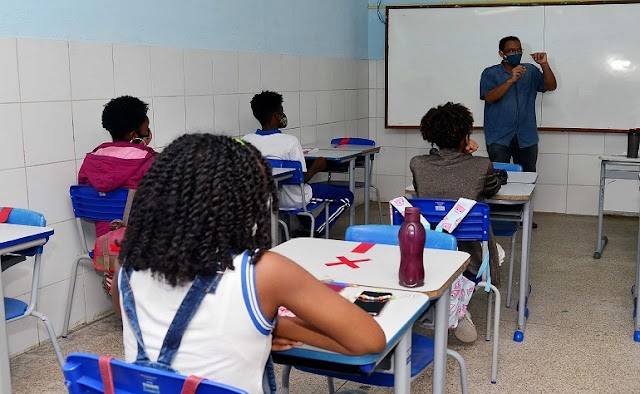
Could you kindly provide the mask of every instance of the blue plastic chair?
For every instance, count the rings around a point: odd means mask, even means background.
[[[124,215],[127,200],[129,193],[129,189],[121,188],[115,190],[107,193],[98,192],[95,188],[89,185],[75,185],[70,187],[70,195],[77,227],[81,238],[81,245],[82,253],[73,264],[71,274],[63,327],[62,336],[66,338],[68,334],[72,304],[74,292],[78,266],[82,261],[93,261],[93,245],[89,245],[87,241],[87,237],[84,232],[82,222],[87,221],[94,223],[97,222],[110,222],[114,220],[122,220]]]
[[[6,322],[10,322],[18,320],[28,316],[33,316],[39,318],[44,324],[61,367],[64,363],[64,359],[51,321],[42,313],[35,310],[37,299],[41,263],[43,250],[43,246],[36,246],[13,254],[25,257],[35,256],[30,296],[30,300],[28,304],[18,299],[5,297],[4,299],[5,317]],[[8,217],[7,223],[31,226],[46,227],[46,218],[41,214],[27,209],[13,208]]]
[[[488,255],[488,243],[490,231],[489,208],[487,204],[478,202],[458,225],[451,234],[459,241],[478,241],[482,242],[483,259]],[[430,224],[437,225],[456,204],[456,200],[419,198],[408,199],[412,206],[420,208],[422,214]],[[493,285],[488,286],[495,296],[495,303],[494,307],[495,319],[493,330],[494,334],[494,346],[492,360],[492,374],[491,379],[492,383],[496,383],[497,375],[497,366],[500,311],[501,298],[499,290]],[[487,313],[486,342],[491,340],[491,312],[492,296],[488,293]],[[391,219],[392,224],[400,225],[404,219],[398,211],[394,209]],[[476,287],[487,288],[486,278],[475,278]]]
[[[367,242],[391,245],[398,245],[398,233],[401,226],[371,224],[373,225],[355,225],[347,228],[345,237],[345,241]],[[330,394],[334,392],[333,378],[348,380],[370,385],[388,387],[394,387],[394,375],[388,372],[376,371],[367,376],[340,373],[309,368],[298,368],[302,371],[327,376]],[[418,377],[427,367],[433,363],[434,355],[434,344],[433,339],[412,332],[411,363],[411,381]],[[453,235],[427,230],[427,235],[425,243],[425,248],[448,250],[457,250],[457,240]],[[462,392],[467,393],[468,389],[467,374],[464,360],[460,354],[452,350],[447,349],[447,354],[452,357],[459,363]],[[284,366],[282,380],[283,394],[288,393],[289,377],[291,366]]]
[[[375,146],[375,141],[369,139],[354,137],[345,137],[341,138],[335,138],[331,140],[331,146],[344,145]],[[328,173],[328,179],[325,183],[338,187],[345,188],[349,188],[349,181],[343,181],[331,180],[331,172],[340,173],[344,173],[348,172],[348,166],[344,166],[344,168],[337,168]],[[382,222],[382,205],[379,190],[371,181],[372,180],[373,166],[373,156],[371,156],[371,165],[369,174],[364,175],[369,177],[369,186],[375,190],[376,196],[378,203],[380,222]],[[360,157],[356,159],[356,168],[364,168],[364,160],[363,161]],[[366,182],[358,181],[355,184],[355,189],[364,188]],[[366,156],[361,158],[366,160]]]
[[[315,230],[315,218],[312,211],[323,207],[325,214],[325,219],[327,224],[325,234],[325,238],[329,238],[329,202],[316,202],[312,203],[305,201],[304,184],[304,175],[302,171],[302,165],[299,161],[289,160],[284,160],[267,158],[273,168],[291,168],[295,169],[291,177],[278,183],[281,185],[296,185],[300,187],[300,191],[302,198],[302,206],[299,208],[280,208],[279,211],[284,214],[293,215],[306,216],[310,218],[311,222],[310,237],[313,238]],[[278,222],[284,227],[286,240],[289,236],[288,226],[282,221]]]
[[[519,225],[519,221],[501,220],[491,220],[491,224],[494,235],[502,237],[510,237],[511,245],[509,263],[509,275],[506,302],[506,307],[510,309],[511,303],[512,287],[513,267],[515,256],[515,247],[517,234]],[[501,169],[512,172],[522,172],[523,170],[522,166],[518,164],[493,162],[494,169]]]
[[[114,359],[110,361],[114,393],[124,394],[143,393],[180,393],[187,378],[186,376],[166,371],[136,365]],[[89,354],[73,353],[68,356],[63,368],[65,382],[70,394],[78,394],[105,393],[105,388],[101,375],[99,364],[100,356]],[[246,391],[209,380],[203,380],[197,387],[196,394],[247,394]]]

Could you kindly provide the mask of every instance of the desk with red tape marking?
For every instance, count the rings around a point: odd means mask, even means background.
[[[296,238],[275,247],[272,251],[287,257],[299,264],[319,280],[340,282],[377,288],[425,293],[431,300],[443,297],[436,305],[433,383],[433,393],[444,393],[446,380],[446,359],[448,316],[448,310],[452,283],[462,273],[469,261],[469,254],[464,252],[429,249],[424,249],[425,282],[423,286],[414,288],[407,288],[399,285],[398,276],[400,253],[398,246],[313,238]],[[411,330],[407,329],[403,341],[407,340],[410,349]],[[410,369],[410,356],[407,360],[408,371]]]

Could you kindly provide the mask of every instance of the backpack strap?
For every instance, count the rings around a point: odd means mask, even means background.
[[[114,394],[115,392],[111,368],[111,361],[113,357],[104,355],[99,357],[99,368],[102,380],[104,393],[107,394]]]
[[[136,191],[136,189],[128,189],[127,199],[125,204],[125,208],[123,218],[123,222],[125,226],[127,225],[128,221],[131,211],[133,201]]]
[[[8,220],[8,218],[13,208],[9,207],[4,207],[0,208],[0,223],[6,223]]]
[[[181,390],[181,394],[195,394],[196,391],[199,385],[199,384],[205,379],[194,375],[189,375],[186,379]]]

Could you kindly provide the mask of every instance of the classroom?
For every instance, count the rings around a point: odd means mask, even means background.
[[[108,392],[100,374],[109,364],[116,392],[161,392],[146,373],[165,373],[172,382],[162,392],[181,391],[187,349],[196,354],[214,345],[231,354],[248,353],[225,381],[197,380],[198,392],[365,393],[576,393],[640,392],[640,318],[636,318],[640,280],[640,161],[639,28],[640,2],[509,2],[505,1],[301,0],[119,0],[107,1],[6,1],[0,12],[0,187],[0,291],[5,299],[0,328],[0,394]],[[81,369],[79,353],[133,362],[150,325],[168,327],[197,284],[206,290],[192,309],[176,364],[143,366],[94,357]],[[403,276],[406,249],[402,230],[428,219],[425,246],[417,251],[423,278],[409,284]],[[490,110],[504,98],[515,97],[515,127],[497,137],[489,129],[511,117]],[[114,235],[111,219],[127,218],[131,217],[123,243],[108,241],[93,253],[95,234]],[[196,326],[241,336],[244,340],[193,340],[190,318]],[[216,321],[216,314],[240,315],[246,305],[247,332]],[[111,198],[116,213],[86,214],[88,204]],[[287,211],[292,191],[299,197],[314,213]],[[164,332],[147,340],[152,360],[163,345]],[[143,164],[120,172],[100,157]],[[514,166],[495,160],[498,146],[510,150]],[[292,143],[293,158],[266,142]],[[500,69],[495,85],[486,80],[491,65]],[[526,110],[530,139],[518,128]],[[115,267],[115,276],[104,276],[96,264]],[[93,379],[86,388],[76,381],[83,373]],[[225,352],[206,365],[216,377],[215,360],[224,360]],[[534,147],[533,162],[517,154]],[[197,305],[207,302],[208,321]],[[268,288],[255,278],[273,279]],[[527,110],[517,105],[527,94]],[[215,304],[217,294],[230,305]]]

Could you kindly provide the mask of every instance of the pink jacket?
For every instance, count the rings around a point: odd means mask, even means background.
[[[78,175],[78,184],[89,184],[101,192],[108,192],[120,188],[135,189],[140,181],[155,159],[156,153],[152,148],[139,144],[134,144],[127,142],[108,142],[102,144],[86,155]],[[109,223],[97,222],[96,227],[96,234],[99,236],[109,231]]]

